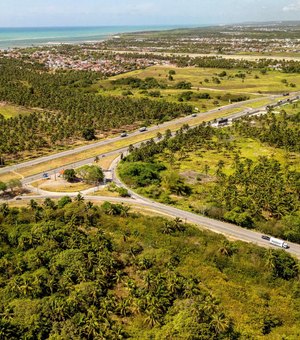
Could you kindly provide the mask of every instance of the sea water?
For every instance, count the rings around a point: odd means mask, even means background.
[[[165,30],[179,28],[189,26],[181,26],[125,26],[79,27],[60,27],[12,28],[0,28],[0,49],[6,49],[18,47],[25,47],[52,44],[67,43],[76,43],[100,41],[120,33],[159,30]]]

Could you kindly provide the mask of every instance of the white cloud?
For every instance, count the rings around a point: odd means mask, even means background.
[[[283,6],[283,11],[286,12],[291,12],[300,11],[300,0],[296,1],[298,2],[292,3],[290,4],[284,7]]]

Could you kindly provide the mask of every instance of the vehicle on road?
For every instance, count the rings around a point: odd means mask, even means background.
[[[264,239],[270,241],[270,238],[272,238],[266,235],[263,235],[261,236],[263,240]]]
[[[126,137],[127,135],[127,133],[126,132],[122,132],[120,136],[121,137]]]
[[[49,174],[47,173],[43,173],[43,178],[44,178],[48,179],[49,178]]]
[[[289,246],[285,241],[275,238],[271,237],[270,240],[270,244],[286,249],[290,248],[289,247]]]
[[[217,119],[217,126],[224,126],[228,125],[229,122],[228,118],[219,118],[221,119]]]
[[[190,116],[195,117],[197,117],[197,115],[198,114],[194,113]]]
[[[142,132],[147,131],[147,128],[145,127],[141,127],[139,130],[139,132]]]
[[[21,197],[17,197],[14,199],[18,200],[22,200],[22,198]]]

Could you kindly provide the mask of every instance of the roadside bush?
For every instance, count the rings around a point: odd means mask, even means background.
[[[74,169],[66,169],[63,174],[63,178],[68,182],[74,182],[76,178],[76,173]]]
[[[160,184],[160,172],[165,169],[165,166],[159,163],[153,163],[137,162],[135,163],[123,163],[120,169],[120,174],[122,178],[126,181],[126,183],[130,182],[130,184],[136,187],[139,186],[144,187],[148,185],[155,184]]]
[[[239,208],[236,208],[232,210],[226,213],[225,212],[224,218],[226,221],[231,222],[240,226],[251,229],[252,228],[254,227],[254,223],[252,218],[250,214],[246,212],[242,212]]]
[[[118,187],[118,192],[121,197],[130,197],[130,195],[127,189],[122,187],[120,187],[119,189]]]

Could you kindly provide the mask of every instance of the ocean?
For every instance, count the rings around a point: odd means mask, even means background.
[[[64,43],[72,43],[91,42],[104,40],[110,36],[116,35],[120,33],[143,31],[162,30],[174,29],[175,28],[190,27],[188,26],[181,26],[134,26],[86,27],[55,27],[23,28],[0,28],[0,49],[6,49],[18,47],[24,47]]]

